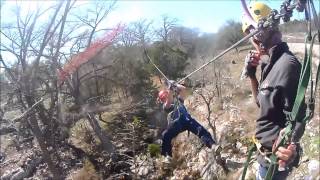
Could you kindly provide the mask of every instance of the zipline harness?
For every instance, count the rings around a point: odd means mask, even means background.
[[[146,49],[144,46],[144,53],[149,62],[154,66],[157,70],[165,79],[166,80],[165,83],[168,89],[173,90],[174,94],[173,93],[174,101],[174,107],[173,111],[168,114],[168,119],[167,117],[168,123],[168,125],[174,121],[179,119],[181,115],[179,108],[181,104],[181,103],[178,96],[178,89],[176,85],[176,82],[169,80],[166,76],[160,69],[153,61],[148,54]],[[178,116],[175,118],[173,118],[176,112],[178,113]]]

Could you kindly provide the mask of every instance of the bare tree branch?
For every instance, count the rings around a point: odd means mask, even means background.
[[[14,75],[10,68],[8,67],[2,58],[2,56],[0,53],[0,60],[2,63],[5,69],[8,73],[12,80],[13,81],[20,86],[22,85],[20,83]]]
[[[12,122],[16,122],[25,117],[28,115],[30,115],[31,112],[32,114],[32,112],[38,105],[44,101],[44,99],[42,98],[34,104],[23,113],[19,116],[16,118],[12,120]]]
[[[47,44],[49,39],[49,38],[47,37],[52,36],[54,31],[52,32],[50,32],[51,28],[53,25],[57,15],[61,8],[64,2],[62,1],[61,1],[58,6],[53,16],[51,21],[48,26],[47,30],[43,38],[43,40],[40,46],[39,54],[38,55],[35,60],[33,64],[34,66],[31,77],[32,80],[34,78],[36,73],[37,73],[40,60],[41,57],[44,49]],[[31,81],[32,85],[34,85],[34,81]],[[55,29],[58,27],[57,25]],[[49,34],[51,33],[51,35]]]

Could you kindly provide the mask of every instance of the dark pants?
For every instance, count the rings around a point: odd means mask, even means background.
[[[285,180],[291,171],[291,169],[283,171],[281,171],[275,170],[274,174],[273,175],[272,180]],[[256,180],[264,180],[267,173],[268,168],[266,167],[262,167],[264,166],[260,165],[256,175]]]
[[[180,133],[187,130],[198,136],[207,147],[211,148],[212,144],[216,143],[215,142],[212,137],[210,133],[201,125],[194,119],[192,118],[183,105],[181,105],[179,109],[180,113],[180,117],[178,111],[174,113],[172,118],[177,120],[172,122],[169,126],[162,134],[162,155],[167,156],[165,155],[172,156],[172,146],[171,142],[173,138],[177,136]],[[175,118],[179,117],[179,119]]]

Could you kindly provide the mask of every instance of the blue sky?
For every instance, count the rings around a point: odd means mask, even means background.
[[[163,14],[173,18],[177,18],[180,25],[196,28],[204,32],[215,32],[228,20],[232,19],[237,21],[241,21],[242,9],[240,0],[186,0],[119,0],[116,5],[116,9],[110,14],[104,23],[107,26],[113,26],[119,22],[128,23],[142,19],[146,19],[153,20],[156,26]],[[49,7],[55,1],[28,0],[23,0],[23,11],[27,11],[28,8],[32,10],[37,6]],[[6,22],[15,19],[6,17],[12,17],[12,8],[15,4],[15,0],[6,1],[1,11],[2,21]],[[283,0],[261,0],[266,3],[272,8],[279,9],[279,8]],[[77,4],[81,5],[85,5],[89,1],[82,0],[78,0]],[[294,18],[303,18],[303,14],[300,14],[295,11]]]
[[[207,32],[216,32],[227,20],[232,19],[237,21],[241,21],[242,9],[240,0],[197,0],[199,1],[191,0],[184,1],[182,0],[161,0],[152,0],[136,1],[123,0],[118,2],[117,9],[115,12],[123,15],[132,12],[129,18],[134,19],[138,19],[138,17],[152,19],[156,21],[160,19],[161,15],[167,14],[169,17],[173,17],[179,19],[180,24],[185,26],[198,28],[202,31]],[[282,2],[282,0],[270,0],[266,1],[265,0],[261,1],[264,2],[274,9],[279,9]],[[304,17],[302,13],[295,12],[294,18],[300,19]],[[119,18],[120,20],[122,16],[120,14]],[[123,20],[128,19],[128,18],[123,18]]]
[[[113,27],[120,22],[126,24],[143,19],[152,20],[154,28],[159,28],[159,24],[162,16],[166,15],[169,17],[178,19],[178,24],[184,26],[192,28],[197,28],[200,32],[213,33],[217,31],[227,20],[241,21],[242,12],[242,8],[240,0],[170,0],[118,0],[116,7],[101,24],[99,28],[108,28]],[[20,13],[23,15],[29,11],[33,12],[39,7],[46,9],[57,2],[53,0],[18,0],[17,4],[20,4],[22,8]],[[14,12],[16,4],[15,0],[9,0],[5,1],[1,0],[1,25],[8,23],[15,23],[16,18]],[[85,13],[87,5],[89,1],[83,0],[78,0],[76,3],[76,13],[80,14]],[[282,0],[261,0],[274,9],[279,9],[282,2]],[[48,22],[50,15],[42,15],[37,24],[42,24]],[[294,19],[302,19],[304,15],[294,10]],[[4,57],[10,57],[10,53],[6,52],[1,52]],[[6,42],[1,33],[2,44]],[[83,29],[78,29],[79,31],[83,31]],[[251,0],[247,0],[248,4]]]

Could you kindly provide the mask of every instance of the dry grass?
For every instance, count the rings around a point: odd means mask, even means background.
[[[94,151],[94,146],[95,146],[100,143],[100,142],[96,135],[94,134],[92,129],[88,121],[84,119],[82,119],[79,121],[71,128],[70,133],[70,140],[76,147],[80,148],[89,153]]]
[[[92,164],[87,160],[86,160],[84,164],[83,168],[80,169],[74,172],[68,177],[65,179],[72,180],[102,180],[102,178],[95,170]]]

